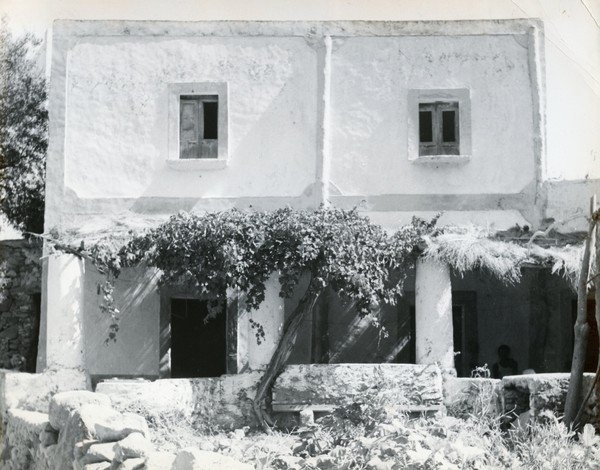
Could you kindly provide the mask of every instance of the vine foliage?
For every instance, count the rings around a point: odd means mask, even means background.
[[[243,293],[247,310],[257,309],[265,298],[266,282],[274,272],[279,274],[280,297],[290,298],[306,276],[309,284],[295,309],[287,315],[281,339],[260,383],[254,403],[254,409],[260,423],[265,427],[271,422],[266,399],[272,385],[284,366],[294,345],[298,328],[326,288],[354,304],[359,315],[368,316],[378,325],[377,307],[383,304],[395,304],[402,291],[403,282],[409,269],[413,267],[423,236],[432,234],[436,220],[427,222],[414,218],[411,224],[391,234],[354,210],[321,207],[317,210],[295,210],[288,208],[267,212],[248,212],[236,210],[203,214],[178,213],[158,227],[141,234],[131,233],[129,239],[119,247],[97,244],[87,250],[82,243],[78,252],[89,258],[106,277],[107,281],[98,292],[103,294],[104,308],[114,319],[108,338],[116,340],[119,311],[114,306],[112,284],[123,268],[144,265],[161,270],[161,284],[187,286],[190,290],[213,299],[212,307],[224,304],[228,288]],[[256,323],[257,340],[261,339],[261,326]],[[215,314],[222,309],[212,308]]]

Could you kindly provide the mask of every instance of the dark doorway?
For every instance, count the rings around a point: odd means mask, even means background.
[[[32,296],[31,302],[32,300],[33,324],[31,342],[27,352],[25,372],[36,373],[36,366],[38,350],[41,313],[41,294],[37,293]]]
[[[452,291],[452,298],[453,330],[453,337],[455,357],[455,368],[459,377],[469,377],[473,369],[477,366],[478,360],[478,336],[477,327],[476,294],[474,291]]]
[[[176,378],[205,377],[216,377],[226,373],[226,315],[224,309],[213,318],[208,318],[209,312],[207,300],[179,298],[171,298],[171,377]]]
[[[403,346],[397,356],[395,362],[415,364],[416,362],[416,347],[415,338],[416,336],[415,332],[416,328],[415,321],[416,316],[415,312],[416,310],[414,304],[410,306],[407,313],[406,309],[400,311],[398,326],[398,338],[403,338]]]
[[[585,372],[595,372],[597,367],[599,346],[598,327],[595,317],[595,299],[588,299],[587,304],[587,321],[590,328],[588,336],[588,341],[585,364],[584,368]]]

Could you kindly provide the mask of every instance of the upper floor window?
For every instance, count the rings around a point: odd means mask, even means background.
[[[408,159],[416,163],[431,163],[437,165],[441,163],[456,164],[468,162],[471,157],[471,118],[470,93],[468,89],[409,89],[407,98],[408,112]]]
[[[218,116],[219,102],[218,95],[198,95],[194,96],[184,95],[180,97],[180,158],[184,159],[197,158],[218,158],[218,139],[219,129]]]
[[[169,126],[168,156],[167,163],[171,168],[183,170],[208,170],[226,168],[228,156],[228,88],[226,82],[198,82],[196,83],[174,83],[168,85],[169,95],[168,128]]]
[[[449,102],[438,101],[427,103],[419,103],[419,156],[434,155],[460,155],[459,134],[459,106],[458,102]]]

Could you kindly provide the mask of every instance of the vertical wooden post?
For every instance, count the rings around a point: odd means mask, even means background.
[[[591,278],[593,280],[595,299],[595,318],[597,329],[596,328],[597,334],[600,334],[600,225],[599,227],[600,209],[595,205],[592,215],[592,219],[596,221],[595,240],[595,272],[592,272]],[[594,379],[580,406],[574,421],[577,424],[583,415],[589,399],[600,381],[600,347],[599,345],[597,364]]]
[[[565,405],[564,423],[568,428],[577,426],[576,419],[577,412],[580,407],[581,399],[581,392],[589,326],[587,323],[587,293],[591,254],[596,223],[595,217],[596,205],[596,196],[594,195],[591,200],[591,219],[589,225],[579,279],[577,297],[577,316],[574,328],[574,344],[569,384]]]

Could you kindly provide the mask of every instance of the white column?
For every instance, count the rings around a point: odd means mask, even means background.
[[[452,319],[452,303],[450,269],[446,264],[431,260],[420,259],[416,263],[415,299],[416,351],[416,363],[421,364],[439,363],[442,368],[454,368],[453,326]]]
[[[244,314],[246,320],[239,326],[246,329],[247,335],[247,364],[249,369],[253,370],[264,369],[269,362],[277,346],[282,333],[283,326],[285,318],[285,308],[284,299],[279,296],[280,286],[278,275],[274,274],[268,280],[266,286],[265,299],[258,309],[252,311]],[[255,334],[258,329],[250,327],[250,319],[262,326],[265,334],[258,345]]]
[[[40,348],[38,356],[38,369],[50,369],[71,368],[85,370],[83,323],[84,299],[84,284],[85,266],[82,260],[72,255],[64,254],[53,254],[48,257],[45,264],[42,300],[42,327],[40,331]]]

